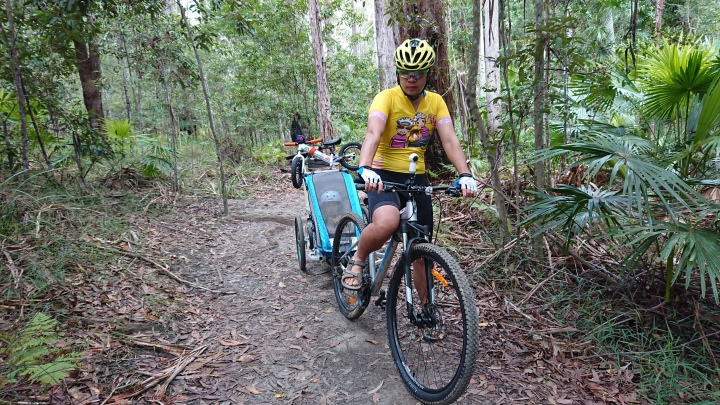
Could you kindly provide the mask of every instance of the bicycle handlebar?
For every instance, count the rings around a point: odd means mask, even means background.
[[[383,182],[383,192],[395,192],[418,193],[424,193],[428,195],[438,191],[444,191],[447,195],[455,197],[462,197],[462,190],[454,186],[440,185],[442,186],[433,186],[411,185],[401,183]],[[360,177],[355,177],[354,179],[356,190],[365,190],[365,181]]]
[[[323,141],[322,137],[317,139],[315,139],[308,141],[307,141],[303,144],[311,144],[322,143]],[[301,145],[302,143],[299,144],[298,142],[285,142],[284,145],[289,147]]]

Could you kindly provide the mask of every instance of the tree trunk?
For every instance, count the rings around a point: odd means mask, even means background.
[[[203,71],[200,57],[195,44],[191,28],[186,17],[184,8],[180,2],[180,0],[177,0],[177,4],[180,10],[183,23],[187,31],[190,43],[193,49],[196,58],[207,110],[210,129],[212,133],[215,144],[220,174],[221,190],[223,201],[224,214],[227,215],[229,213],[228,206],[225,179],[224,169],[221,155],[220,142],[215,129],[209,95]]]
[[[3,131],[5,144],[8,160],[8,166],[11,172],[14,170],[14,156],[12,151],[12,147],[10,139],[10,135],[7,126],[7,120],[2,122],[3,127]]]
[[[474,23],[470,61],[468,72],[468,81],[466,97],[466,101],[470,114],[470,118],[474,128],[477,132],[488,161],[495,204],[498,214],[499,233],[503,244],[507,238],[508,230],[507,214],[505,207],[505,201],[502,192],[502,184],[500,180],[497,164],[496,152],[496,147],[492,144],[484,122],[480,114],[477,101],[477,81],[479,66],[479,53],[482,35],[481,16],[481,4],[477,1],[473,3],[473,19]]]
[[[535,16],[536,40],[534,52],[534,85],[533,89],[534,99],[533,111],[534,117],[534,128],[535,150],[539,150],[543,149],[545,145],[544,138],[544,120],[545,98],[545,84],[544,65],[546,41],[542,33],[542,28],[545,24],[544,15],[544,0],[535,0]],[[539,161],[534,164],[534,180],[535,186],[538,191],[543,191],[545,182],[544,173],[544,162]]]
[[[378,60],[378,66],[380,85],[381,90],[393,87],[397,84],[393,59],[395,47],[395,41],[392,27],[388,25],[389,19],[387,15],[386,0],[374,0],[375,18],[375,29],[376,45]]]
[[[487,115],[488,130],[490,139],[494,139],[499,130],[500,124],[501,109],[500,98],[500,74],[497,62],[499,55],[499,18],[498,0],[485,0],[484,5],[485,22],[484,26],[485,56],[485,84],[486,88],[485,92]],[[499,153],[496,158],[500,159]],[[498,153],[502,149],[498,148]]]
[[[97,84],[101,78],[101,65],[98,45],[92,42],[88,44],[83,41],[73,40],[75,49],[75,53],[78,64],[79,74],[83,92],[83,99],[91,124],[96,131],[101,132],[101,124],[104,117],[104,112],[101,93]]]
[[[131,113],[131,105],[128,87],[129,85],[127,66],[126,61],[128,60],[124,57],[118,58],[122,76],[122,83],[125,100],[126,112],[127,121],[132,122]],[[125,48],[123,39],[118,39],[118,46]]]
[[[160,64],[161,71],[163,76],[163,87],[168,108],[168,111],[171,123],[171,145],[173,161],[173,167],[172,190],[175,192],[180,192],[179,173],[177,163],[177,149],[178,127],[176,120],[175,114],[173,109],[171,97],[168,84],[168,79],[166,66],[168,61],[164,58]],[[126,101],[126,105],[128,109],[128,116],[130,112],[129,107],[130,109],[129,99],[127,96],[127,89],[125,86]],[[167,36],[166,39],[166,47],[167,45]],[[157,35],[160,35],[158,31]]]
[[[28,141],[27,128],[27,124],[24,105],[25,101],[21,78],[17,45],[16,41],[17,37],[15,30],[12,4],[12,0],[5,0],[8,22],[11,56],[12,73],[18,101],[18,107],[21,126],[21,163],[22,167],[25,171],[25,178],[29,169],[28,154],[27,147]]]
[[[443,3],[439,0],[421,0],[416,3],[404,3],[403,12],[407,19],[405,23],[399,27],[399,34],[396,38],[397,45],[406,39],[415,37],[428,40],[436,53],[436,62],[428,79],[428,87],[442,96],[446,103],[451,116],[456,112],[456,105],[451,87],[451,78],[447,46],[447,31]],[[426,166],[429,171],[444,165],[451,165],[442,147],[439,137],[435,136],[426,153]]]
[[[655,35],[657,40],[661,39],[660,38],[662,27],[663,17],[663,13],[665,4],[665,0],[656,0],[655,15]]]
[[[51,167],[51,163],[46,152],[45,146],[40,133],[29,98],[26,97],[25,99],[27,106],[27,110],[30,116],[33,127],[36,133],[36,137],[41,150],[42,155],[48,169],[52,168]],[[22,84],[23,89],[23,93],[27,93],[24,84]]]
[[[324,44],[322,38],[321,22],[317,0],[308,0],[311,34],[315,66],[317,94],[318,120],[319,132],[321,139],[329,140],[333,138],[333,130],[331,118],[329,87],[327,77],[324,54]]]

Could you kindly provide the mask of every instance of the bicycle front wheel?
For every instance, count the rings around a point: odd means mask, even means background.
[[[299,189],[303,183],[303,160],[301,156],[295,156],[291,163],[291,180],[294,187]]]
[[[333,280],[333,286],[337,303],[342,314],[347,318],[353,320],[361,316],[367,306],[367,300],[364,296],[363,290],[353,290],[345,288],[342,284],[342,276],[344,272],[350,270],[348,262],[353,256],[357,248],[360,235],[365,226],[364,220],[354,213],[349,213],[342,216],[337,225],[334,236],[331,260]]]
[[[412,246],[410,254],[411,263],[423,258],[432,273],[430,284],[434,294],[434,304],[422,305],[420,296],[416,287],[419,283],[413,279],[411,287],[407,288],[402,260],[395,269],[389,288],[387,299],[387,326],[391,351],[400,375],[413,396],[425,404],[450,404],[466,391],[473,372],[478,349],[478,320],[473,293],[466,276],[457,263],[446,251],[433,244],[425,243]],[[412,294],[413,311],[418,316],[423,316],[425,323],[418,325],[411,323],[408,315],[408,291]]]

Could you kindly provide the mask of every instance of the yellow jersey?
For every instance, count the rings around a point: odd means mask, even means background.
[[[426,91],[425,96],[419,105],[417,111],[413,107],[412,103],[403,93],[400,86],[385,90],[376,95],[370,108],[369,117],[379,117],[385,122],[385,128],[372,163],[372,168],[407,173],[409,168],[409,155],[416,152],[420,157],[417,166],[417,174],[425,173],[424,155],[434,130],[439,125],[452,124],[447,106],[441,96],[434,92]]]

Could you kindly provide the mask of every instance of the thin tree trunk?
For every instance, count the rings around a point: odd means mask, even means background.
[[[136,92],[135,105],[136,103],[135,109],[139,127],[142,132],[144,125],[144,118],[142,108],[142,80],[143,76],[141,67],[140,62],[142,59],[139,51],[138,44],[138,34],[133,27],[133,32],[135,37],[133,43],[134,47],[135,59],[136,81],[137,80],[135,94]],[[126,59],[127,57],[127,50],[126,52]]]
[[[83,99],[91,124],[97,131],[101,132],[102,120],[104,117],[104,112],[101,93],[97,83],[101,78],[101,65],[98,45],[94,43],[87,43],[83,41],[74,40],[75,53],[78,66],[78,70],[83,92]]]
[[[470,62],[468,73],[468,83],[466,97],[466,101],[469,109],[471,121],[478,134],[489,165],[492,186],[494,190],[493,194],[498,215],[499,234],[503,244],[507,238],[508,227],[507,216],[504,197],[501,192],[502,186],[499,176],[495,152],[495,148],[491,144],[486,126],[480,114],[477,99],[477,81],[479,66],[479,54],[482,28],[480,24],[481,18],[481,4],[477,1],[473,3],[473,21],[474,21]]]
[[[534,54],[535,65],[534,70],[534,88],[533,86],[534,101],[533,105],[535,150],[540,150],[545,147],[544,128],[545,88],[544,61],[545,51],[545,39],[542,33],[542,28],[544,25],[544,0],[535,0],[535,4],[536,40]],[[534,164],[534,181],[536,189],[541,192],[544,188],[544,162],[539,161]]]
[[[132,122],[131,111],[131,105],[128,87],[129,84],[127,66],[125,57],[119,57],[118,60],[120,65],[122,77],[122,83],[125,100],[126,112],[126,116],[128,121]],[[124,41],[119,38],[118,43],[119,46],[124,48]]]
[[[393,59],[395,47],[395,42],[392,27],[388,25],[389,21],[389,16],[387,15],[386,0],[374,0],[375,20],[375,29],[376,47],[378,59],[378,66],[380,85],[381,90],[393,87],[397,84]]]
[[[21,126],[21,164],[25,172],[26,177],[29,170],[28,153],[27,146],[28,142],[27,125],[24,107],[25,99],[22,86],[17,45],[16,41],[17,37],[15,30],[12,4],[12,0],[5,0],[7,13],[11,55],[12,72],[18,101],[18,107]]]
[[[485,22],[484,26],[485,54],[485,67],[486,89],[485,93],[489,134],[492,140],[499,130],[500,124],[501,107],[500,100],[500,74],[497,62],[499,55],[499,19],[498,0],[484,0],[484,6]]]
[[[224,214],[227,215],[229,212],[228,207],[224,169],[221,154],[220,142],[215,129],[210,100],[200,58],[194,40],[191,28],[187,20],[184,8],[180,2],[180,0],[177,0],[177,4],[180,10],[183,22],[188,34],[189,39],[195,55],[197,63],[205,100],[209,123],[215,144],[220,174],[221,190],[223,201]]]
[[[658,41],[660,38],[662,27],[664,7],[665,5],[665,0],[656,0],[655,15],[655,36]]]
[[[537,151],[543,149],[545,145],[545,139],[544,134],[545,130],[544,121],[545,95],[545,58],[546,40],[543,34],[543,28],[545,24],[544,0],[534,0],[535,6],[535,17],[536,39],[534,53],[533,113],[535,149]],[[545,185],[545,162],[540,160],[534,163],[534,181],[535,187],[538,192],[543,192]],[[533,248],[536,254],[541,254],[543,249],[542,236],[538,234],[533,241]]]
[[[509,11],[504,7],[507,3],[503,0],[500,4],[500,37],[504,55],[501,63],[503,79],[507,96],[506,100],[508,112],[508,121],[512,145],[513,163],[513,179],[515,202],[516,208],[521,206],[520,188],[518,164],[518,147],[519,149],[518,134],[523,131],[515,128],[513,108],[513,101],[511,89],[509,81],[509,66],[508,57],[510,54],[508,47],[509,38],[511,38],[511,17]],[[516,218],[515,227],[516,237],[520,237],[521,212],[516,209]],[[518,121],[522,124],[523,118],[522,114]],[[505,24],[506,18],[508,23],[506,31]]]
[[[84,170],[82,162],[82,151],[81,142],[78,130],[73,130],[72,139],[73,137],[73,149],[75,154],[75,158],[76,164],[78,171],[78,179],[77,177],[78,184],[81,188],[86,189],[86,185],[84,181]]]
[[[327,76],[324,55],[324,44],[322,38],[321,22],[317,0],[308,0],[311,34],[315,66],[315,70],[317,93],[318,118],[319,134],[322,139],[329,140],[333,138],[333,130],[331,118],[329,86],[327,80]]]
[[[168,108],[171,124],[171,145],[173,160],[173,171],[172,188],[173,192],[180,192],[179,173],[177,163],[177,149],[178,127],[172,104],[171,96],[168,85],[167,68],[166,70],[167,59],[164,57],[161,63],[161,69],[163,77],[163,87]],[[127,90],[126,92],[126,97],[128,109],[128,115],[129,113],[129,99],[127,99]],[[157,35],[160,35],[158,31]]]
[[[26,97],[25,99],[27,106],[27,110],[30,116],[33,127],[36,133],[36,137],[41,150],[41,152],[48,169],[51,167],[51,164],[46,151],[34,114],[29,98]],[[22,84],[24,94],[26,91],[24,84]]]
[[[10,135],[7,126],[7,122],[6,120],[2,122],[3,126],[3,131],[6,151],[8,158],[8,166],[11,172],[13,171],[15,165],[14,162],[14,156],[11,147],[12,147],[10,139]]]

